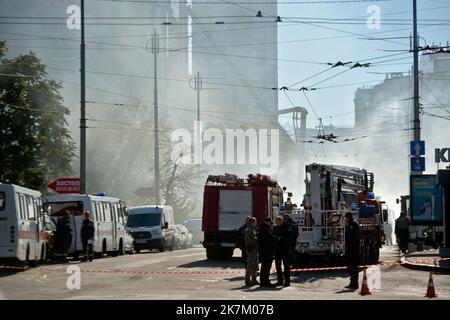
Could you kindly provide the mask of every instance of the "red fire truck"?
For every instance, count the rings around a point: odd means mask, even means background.
[[[279,214],[281,205],[283,201],[283,191],[276,181],[267,176],[261,175],[248,175],[246,179],[239,178],[235,175],[229,174],[214,176],[210,175],[207,179],[204,189],[202,228],[204,235],[203,247],[206,249],[208,259],[223,259],[230,258],[233,254],[234,248],[243,248],[243,239],[242,234],[237,230],[244,224],[246,216],[252,216],[256,218],[258,223],[262,222],[264,218],[269,217],[272,219]]]

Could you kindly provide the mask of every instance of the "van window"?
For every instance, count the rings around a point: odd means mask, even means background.
[[[96,206],[94,200],[91,204],[91,219],[95,221],[96,221]]]
[[[22,219],[23,219],[24,215],[23,198],[24,197],[20,194],[18,194],[19,208],[19,218]]]
[[[110,204],[111,203],[103,202],[104,216],[104,221],[107,222],[111,222],[112,220]]]
[[[117,214],[118,218],[118,222],[121,224],[122,224],[124,223],[124,219],[122,207],[121,207],[120,203],[115,203],[116,208],[118,215]]]
[[[112,221],[116,221],[117,223],[118,219],[118,218],[115,204],[111,203],[110,205],[111,209],[111,213]]]
[[[21,205],[21,219],[28,219],[28,208],[26,203],[26,199],[25,195],[21,194],[20,193]]]
[[[5,194],[4,192],[0,192],[0,210],[3,210],[5,207]]]
[[[37,222],[39,218],[39,216],[38,203],[37,198],[32,198],[33,204],[33,216],[35,217],[36,221]]]
[[[98,202],[96,202],[97,211],[98,217],[97,215],[98,221],[104,221],[104,213],[102,204]]]
[[[128,216],[127,223],[127,227],[141,227],[160,226],[161,224],[161,214],[159,213],[154,213],[150,214],[146,213],[141,213],[143,214],[132,214]]]

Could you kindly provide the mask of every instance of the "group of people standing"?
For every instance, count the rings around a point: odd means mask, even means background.
[[[68,255],[68,251],[71,246],[73,235],[73,230],[71,220],[71,214],[67,209],[63,214],[58,220],[56,224],[55,241],[55,251],[59,256],[61,262],[65,261]],[[90,218],[90,211],[84,211],[83,216],[83,221],[81,225],[80,233],[80,237],[83,249],[83,253],[86,255],[83,258],[84,261],[93,261],[93,247],[95,232],[95,227],[93,222]]]
[[[256,217],[247,217],[245,223],[239,230],[242,234],[244,238],[243,258],[246,269],[245,282],[246,286],[260,285],[260,287],[290,286],[290,269],[294,261],[294,253],[295,245],[298,234],[298,226],[287,213],[284,217],[278,215],[273,222],[270,218],[266,218],[258,227]],[[269,279],[270,271],[274,258],[277,274],[277,284],[272,284]],[[258,266],[260,262],[261,265],[260,270],[260,282],[257,281]]]
[[[265,218],[258,228],[256,217],[246,217],[246,223],[239,230],[244,238],[244,243],[243,254],[246,271],[245,276],[245,285],[250,286],[259,285],[265,288],[280,286],[290,287],[290,270],[295,261],[295,246],[298,235],[298,226],[287,213],[284,217],[277,216],[273,223],[270,218]],[[345,287],[351,290],[355,290],[359,288],[358,277],[359,247],[360,243],[360,227],[357,221],[353,217],[351,212],[345,213],[345,238],[347,267],[350,277],[350,284]],[[277,275],[277,284],[272,284],[269,279],[270,271],[274,258]],[[260,271],[260,282],[257,281],[257,276],[259,263],[261,264]]]

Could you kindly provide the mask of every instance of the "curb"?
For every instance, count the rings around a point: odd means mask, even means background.
[[[400,257],[401,265],[405,266],[404,267],[416,270],[428,271],[441,272],[450,273],[450,267],[444,267],[436,266],[428,264],[424,264],[414,263],[408,262],[406,258],[406,254],[401,254]]]

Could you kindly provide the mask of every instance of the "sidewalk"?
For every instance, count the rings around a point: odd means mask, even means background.
[[[400,259],[403,266],[408,267],[414,269],[439,272],[450,272],[450,258],[446,258],[444,259],[439,256],[439,250],[431,249],[426,249],[426,250],[403,254],[400,255]]]

